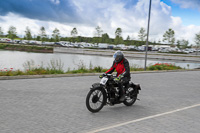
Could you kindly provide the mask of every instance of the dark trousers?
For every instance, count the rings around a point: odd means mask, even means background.
[[[126,77],[123,77],[120,83],[118,83],[119,91],[120,96],[124,95],[125,93],[125,89],[126,88],[128,88],[129,84],[130,78]],[[125,86],[125,88],[124,87],[122,86]]]

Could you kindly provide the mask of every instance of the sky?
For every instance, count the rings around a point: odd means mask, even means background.
[[[149,5],[149,0],[16,0],[0,0],[0,26],[3,30],[4,34],[6,34],[10,26],[15,26],[17,29],[17,34],[22,37],[24,36],[25,32],[24,32],[27,26],[31,29],[32,35],[38,35],[41,27],[44,26],[49,37],[52,35],[52,31],[56,28],[60,29],[61,36],[65,37],[69,37],[71,32],[74,27],[76,27],[80,36],[93,37],[95,34],[95,27],[100,26],[104,33],[108,33],[111,38],[115,38],[115,31],[119,26],[122,30],[122,35],[125,40],[129,34],[131,39],[138,40],[138,33],[141,27],[147,28],[148,13]],[[195,44],[194,42],[195,34],[200,33],[200,0],[152,0],[150,28],[150,41],[162,41],[164,33],[171,27],[175,32],[176,40],[184,39],[189,40],[190,44]]]

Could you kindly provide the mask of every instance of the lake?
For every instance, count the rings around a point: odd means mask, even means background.
[[[15,70],[25,70],[25,68],[23,65],[25,62],[33,60],[36,67],[43,65],[45,67],[49,66],[52,60],[56,61],[61,61],[63,65],[63,70],[67,71],[69,69],[71,70],[76,69],[82,64],[84,64],[88,69],[91,64],[94,68],[94,66],[100,66],[107,69],[111,67],[113,61],[113,57],[101,56],[85,55],[75,54],[55,53],[36,53],[28,52],[14,51],[0,50],[0,70],[13,68]],[[180,66],[184,68],[188,68],[188,65],[190,69],[191,69],[200,67],[200,63],[180,62],[171,61],[163,60],[147,60],[147,65],[158,63],[173,63],[178,66]],[[130,66],[136,65],[140,67],[144,67],[144,59],[140,59],[128,58]]]

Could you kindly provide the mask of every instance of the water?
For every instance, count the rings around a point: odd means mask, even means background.
[[[15,70],[25,70],[25,68],[23,65],[25,62],[33,60],[36,67],[43,65],[44,67],[48,67],[50,65],[50,61],[53,60],[61,61],[63,64],[63,70],[67,71],[69,69],[71,70],[76,69],[82,64],[84,64],[88,69],[91,64],[94,68],[94,66],[100,66],[104,68],[108,69],[112,66],[113,58],[111,57],[101,56],[81,55],[72,54],[56,53],[35,53],[27,52],[15,51],[11,51],[1,50],[0,53],[0,70],[8,69],[12,68]],[[173,63],[178,66],[180,66],[183,68],[188,68],[188,65],[190,69],[191,69],[200,67],[200,63],[177,62],[173,61],[169,61],[147,60],[147,65],[158,63]],[[140,59],[126,58],[128,59],[131,66],[136,65],[140,67],[144,67],[144,60]]]

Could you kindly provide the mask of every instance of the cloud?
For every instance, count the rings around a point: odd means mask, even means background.
[[[60,4],[60,0],[51,0],[51,2],[53,2],[55,4]]]
[[[200,10],[200,1],[198,0],[171,0],[171,1],[180,5],[182,9],[183,8],[194,8]]]
[[[78,31],[78,35],[90,37],[94,36],[95,27],[100,26],[104,33],[108,33],[110,37],[115,38],[115,31],[118,27],[122,28],[122,33],[124,40],[129,35],[131,38],[138,39],[138,33],[141,27],[147,28],[147,22],[149,3],[144,0],[126,0],[128,1],[120,0],[54,0],[21,0],[21,2],[16,2],[13,0],[7,0],[5,1],[0,1],[0,24],[4,31],[8,29],[10,25],[16,26],[18,34],[24,35],[25,27],[28,26],[35,35],[38,35],[40,27],[44,26],[48,35],[51,36],[52,32],[55,28],[59,29],[62,36],[70,36],[70,33],[73,28],[76,27]],[[166,30],[170,28],[175,29],[175,35],[177,39],[187,39],[193,43],[195,33],[200,32],[200,27],[195,25],[183,26],[182,23],[182,19],[179,17],[173,17],[171,11],[171,7],[164,3],[159,0],[154,0],[152,3],[152,7],[150,27],[150,41],[155,41],[162,40],[162,37]]]
[[[176,40],[179,39],[179,40],[184,39],[189,41],[189,43],[194,45],[196,43],[194,42],[195,34],[196,34],[200,32],[200,26],[192,25],[186,26],[182,25],[182,21],[181,18],[177,17],[173,17],[172,15],[171,19],[172,17],[173,22],[171,26],[174,31],[175,31],[176,36]]]
[[[11,13],[10,13],[6,15],[8,16],[1,16],[0,25],[0,27],[2,27],[4,34],[7,34],[7,32],[9,28],[11,25],[15,27],[16,27],[17,31],[17,36],[18,34],[21,38],[22,37],[25,35],[25,31],[27,26],[29,27],[33,36],[35,35],[35,36],[39,35],[40,30],[41,26],[45,26],[44,27],[46,31],[46,34],[49,36],[51,36],[54,29],[57,28],[59,29],[61,36],[65,37],[68,36],[69,38],[71,30],[74,28],[74,24],[69,23],[68,25],[57,22],[49,21],[36,20],[23,17],[22,16]],[[91,36],[93,31],[94,31],[94,27],[85,26],[83,25],[79,25],[78,32],[79,35],[86,36]]]
[[[64,22],[78,23],[79,21],[77,18],[73,3],[72,4],[70,0],[28,0],[21,0],[16,2],[16,0],[1,0],[0,3],[0,15],[6,16],[8,13],[12,13],[20,15],[27,18],[40,20],[51,21],[59,22],[66,23]]]

